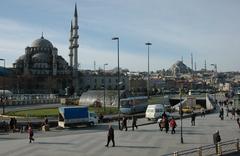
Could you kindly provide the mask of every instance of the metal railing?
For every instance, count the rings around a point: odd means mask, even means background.
[[[223,155],[236,152],[240,152],[240,145],[239,138],[231,140],[230,140],[223,142],[219,142],[217,145],[213,144],[197,147],[199,148],[195,148],[186,150],[178,151],[168,154],[162,155],[165,156],[208,156]]]

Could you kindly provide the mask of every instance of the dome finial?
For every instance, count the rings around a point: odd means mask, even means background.
[[[43,31],[42,34],[41,39],[44,39],[43,35]]]

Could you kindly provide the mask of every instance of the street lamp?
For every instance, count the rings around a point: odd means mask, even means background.
[[[181,142],[183,145],[183,140],[182,127],[182,120],[183,116],[182,105],[182,88],[178,89],[180,90],[179,93],[180,91],[179,95],[180,93],[180,112],[179,110],[180,114],[181,128],[180,126],[181,130],[180,128],[181,138]]]
[[[148,100],[149,98],[149,84],[150,86],[149,81],[149,46],[153,44],[149,42],[148,42],[144,44],[147,45],[148,49],[148,77],[147,86],[147,90]]]
[[[117,40],[117,53],[118,67],[118,83],[117,87],[118,93],[118,121],[119,129],[121,129],[120,118],[120,86],[119,85],[120,81],[120,77],[119,62],[119,37],[113,37],[112,40]]]
[[[6,100],[5,95],[5,76],[3,79],[3,97],[1,97],[2,107],[2,113],[4,116],[5,112],[5,104]],[[5,73],[5,68],[6,70],[5,65],[5,59],[0,59],[0,61],[3,61],[4,65],[4,71]]]
[[[105,94],[106,90],[106,79],[105,66],[109,65],[106,63],[104,65],[104,113],[106,109],[105,96],[106,92]]]

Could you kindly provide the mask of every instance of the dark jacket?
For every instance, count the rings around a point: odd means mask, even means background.
[[[213,134],[213,140],[214,144],[216,144],[221,141],[221,138],[219,132],[217,132]]]
[[[108,131],[108,137],[110,138],[114,138],[114,130],[111,126]]]

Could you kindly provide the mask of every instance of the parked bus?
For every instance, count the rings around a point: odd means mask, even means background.
[[[136,97],[130,97],[122,99],[120,99],[120,112],[126,114],[133,114],[138,113],[145,112],[148,105],[148,100],[147,96],[140,96]]]

